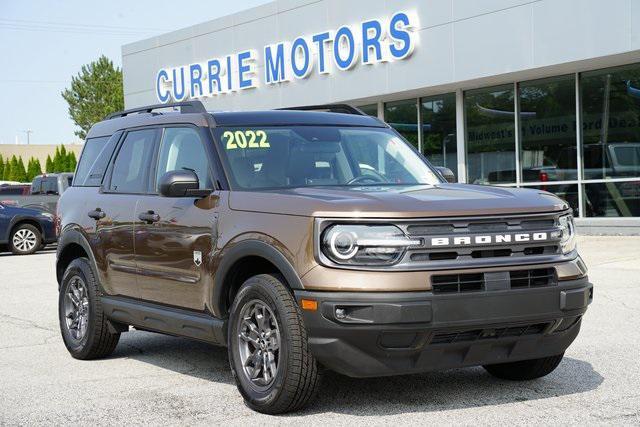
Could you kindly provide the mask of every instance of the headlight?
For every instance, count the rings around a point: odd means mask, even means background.
[[[560,242],[563,254],[571,253],[576,247],[576,243],[575,228],[573,218],[571,214],[559,217],[560,235]]]
[[[409,239],[398,227],[390,225],[333,225],[324,230],[321,239],[321,247],[322,253],[335,263],[349,265],[385,265],[392,264],[398,261],[408,247],[421,244],[420,240]]]

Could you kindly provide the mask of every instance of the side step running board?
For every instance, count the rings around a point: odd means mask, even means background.
[[[215,344],[226,346],[226,321],[207,315],[183,310],[121,297],[102,296],[101,300],[106,317],[111,320],[148,330],[167,334],[191,338]]]

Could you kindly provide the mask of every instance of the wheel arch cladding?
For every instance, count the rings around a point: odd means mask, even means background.
[[[91,251],[90,246],[83,235],[78,231],[74,229],[70,229],[63,232],[59,240],[58,245],[56,267],[56,276],[59,288],[61,283],[64,273],[69,264],[75,259],[83,257],[88,258],[91,266],[96,271],[96,267],[95,260]]]
[[[259,240],[246,240],[235,245],[222,255],[222,260],[215,274],[212,307],[215,315],[222,318],[227,316],[234,295],[245,280],[252,276],[259,274],[279,274],[284,278],[286,286],[292,289],[304,289],[301,281],[292,265],[282,253],[272,246]]]

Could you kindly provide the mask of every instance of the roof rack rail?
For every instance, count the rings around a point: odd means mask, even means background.
[[[301,106],[293,107],[279,108],[276,110],[289,110],[312,111],[320,111],[351,114],[367,116],[368,115],[356,107],[352,106],[348,104],[325,104],[323,105],[317,105]]]
[[[176,102],[174,103],[158,104],[124,110],[110,114],[104,120],[109,120],[114,118],[123,117],[135,113],[150,113],[154,110],[168,108],[180,107],[180,113],[205,113],[207,112],[201,101],[196,100],[194,101]]]

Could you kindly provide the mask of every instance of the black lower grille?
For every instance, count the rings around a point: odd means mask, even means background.
[[[522,325],[494,328],[486,328],[452,332],[435,333],[429,344],[448,344],[462,342],[469,342],[483,340],[505,338],[543,334],[549,324],[547,323],[538,323],[536,324]]]
[[[432,277],[432,289],[434,293],[444,293],[467,292],[484,290],[484,274],[481,273],[477,274],[462,274],[440,275]]]
[[[525,270],[511,271],[510,274],[511,288],[524,288],[550,286],[557,283],[555,271],[552,267],[547,269],[537,269]]]

